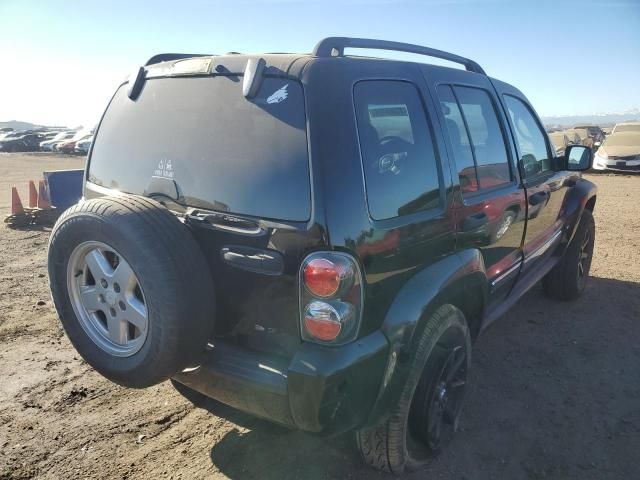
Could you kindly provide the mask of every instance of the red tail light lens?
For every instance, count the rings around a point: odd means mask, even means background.
[[[317,252],[308,256],[303,263],[300,276],[301,282],[301,327],[303,339],[320,343],[328,343],[339,345],[354,339],[357,335],[360,320],[362,295],[362,284],[360,271],[356,262],[351,256],[340,252]]]
[[[335,264],[329,260],[324,258],[315,258],[307,263],[304,269],[304,279],[305,285],[313,295],[320,297],[329,297],[333,295],[338,291],[340,284],[340,274]]]
[[[331,341],[337,338],[342,328],[342,324],[340,316],[336,309],[328,303],[319,301],[314,301],[307,306],[304,313],[304,325],[309,334],[315,338],[324,341]]]

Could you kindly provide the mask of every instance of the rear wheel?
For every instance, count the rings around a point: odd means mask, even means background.
[[[592,213],[588,210],[583,211],[576,233],[560,261],[543,279],[543,287],[545,292],[549,297],[565,301],[577,299],[584,290],[589,274],[593,253],[595,237],[595,223]]]
[[[359,430],[356,435],[359,449],[365,461],[375,468],[400,475],[405,469],[414,470],[428,463],[430,459],[437,455],[450,440],[458,425],[465,392],[471,354],[471,343],[469,330],[462,312],[451,305],[444,305],[437,310],[428,321],[418,343],[412,366],[399,403],[387,420],[376,426]]]

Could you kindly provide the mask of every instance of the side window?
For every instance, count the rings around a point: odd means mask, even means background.
[[[453,153],[461,187],[463,193],[470,193],[478,190],[478,183],[471,145],[465,124],[460,109],[450,86],[439,86],[437,90],[441,108],[445,118],[446,127],[453,149]]]
[[[525,177],[531,177],[543,172],[551,170],[551,162],[544,137],[545,133],[540,127],[527,105],[519,99],[509,95],[504,96],[509,114],[513,127],[518,145],[520,160],[524,171]]]
[[[451,142],[463,193],[499,186],[510,182],[512,178],[505,141],[493,103],[489,94],[480,88],[456,87],[441,86],[438,91]]]
[[[375,219],[387,219],[439,206],[440,190],[437,160],[432,138],[422,102],[415,86],[409,83],[400,81],[363,81],[355,85],[354,98],[370,216]]]

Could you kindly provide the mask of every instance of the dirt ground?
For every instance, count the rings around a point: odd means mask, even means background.
[[[640,214],[640,176],[589,175],[600,187],[596,209],[597,237],[591,280],[583,299],[572,304],[549,301],[537,287],[476,342],[470,390],[459,433],[448,450],[425,469],[405,477],[415,479],[546,479],[640,479]],[[0,479],[32,478],[57,479],[94,478],[229,478],[242,479],[391,478],[362,466],[350,435],[327,440],[285,430],[210,402],[205,409],[193,407],[167,383],[145,390],[128,390],[107,382],[80,359],[61,331],[49,295],[46,274],[46,251],[49,229],[11,230],[0,224]],[[25,199],[27,179],[39,177],[41,170],[79,167],[81,158],[47,155],[0,154],[0,216],[8,214],[10,185],[19,182]]]

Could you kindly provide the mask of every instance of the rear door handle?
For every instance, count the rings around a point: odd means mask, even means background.
[[[482,213],[475,214],[465,218],[462,224],[462,231],[467,232],[474,231],[487,224],[488,224],[489,220],[487,214],[484,212],[480,212]]]
[[[529,196],[529,204],[533,206],[538,205],[546,200],[549,194],[545,191],[539,191],[541,192],[536,192],[536,193]]]

